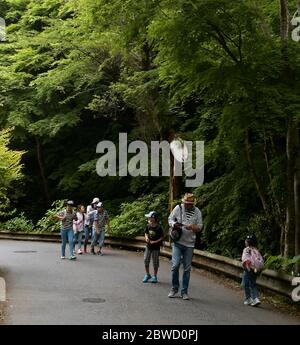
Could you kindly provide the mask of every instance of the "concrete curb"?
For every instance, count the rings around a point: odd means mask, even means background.
[[[4,279],[5,278],[0,277],[0,302],[5,302],[6,300],[6,283]]]
[[[193,266],[221,274],[236,280],[241,281],[242,277],[243,269],[240,261],[219,255],[195,249],[193,259]],[[292,291],[294,288],[292,285],[292,279],[295,277],[267,269],[262,272],[257,281],[258,286],[270,291],[278,293],[285,296],[291,297]],[[16,232],[12,233],[5,231],[0,231],[0,239],[31,241],[54,242],[60,242],[60,234],[44,233],[40,234]],[[105,240],[106,245],[109,245],[120,249],[133,250],[144,250],[145,246],[144,237],[141,236],[130,239],[106,235]],[[166,257],[171,258],[171,244],[168,242],[164,242],[164,245],[161,250],[161,255]]]

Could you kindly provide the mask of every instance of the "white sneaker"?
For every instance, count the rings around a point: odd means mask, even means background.
[[[189,300],[190,298],[188,294],[187,293],[183,293],[182,295],[182,299],[185,300]]]
[[[258,298],[255,298],[251,304],[251,306],[257,306],[262,303],[260,301]]]
[[[82,252],[79,248],[77,252],[79,255],[82,254]]]
[[[61,259],[65,259],[65,256],[61,256]]]
[[[172,288],[169,293],[168,296],[170,298],[174,298],[178,292],[179,291],[177,291]]]
[[[253,302],[252,298],[249,298],[244,300],[244,305],[251,305]]]

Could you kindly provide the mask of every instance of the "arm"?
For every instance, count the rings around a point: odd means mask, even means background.
[[[109,230],[111,229],[110,224],[110,220],[107,216],[107,220],[106,218],[105,222]]]
[[[155,244],[160,242],[163,241],[164,236],[163,238],[163,236],[158,239],[159,240],[154,241],[150,241],[150,244]]]
[[[200,210],[198,209],[197,208],[196,223],[197,224],[190,224],[186,226],[186,229],[190,230],[195,233],[197,232],[201,232],[203,229],[202,215]]]
[[[176,222],[177,222],[178,216],[178,210],[179,206],[177,205],[173,210],[169,216],[168,218],[168,222],[169,226],[173,227]]]
[[[65,214],[62,212],[59,213],[55,215],[54,214],[54,218],[55,218],[61,221],[65,220]]]

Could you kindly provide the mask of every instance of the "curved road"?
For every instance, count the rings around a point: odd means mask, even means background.
[[[60,245],[56,243],[29,242],[0,240],[0,269],[6,276],[9,318],[8,324],[49,324],[136,325],[141,324],[152,325],[173,324],[198,325],[209,324],[300,324],[299,321],[272,309],[271,305],[263,305],[258,308],[247,307],[242,304],[242,291],[239,293],[205,277],[196,271],[191,274],[190,292],[192,299],[184,302],[181,298],[170,299],[166,297],[170,287],[170,262],[162,258],[159,273],[159,284],[141,283],[144,273],[142,253],[138,253],[108,249],[104,250],[105,256],[81,255],[77,261],[60,260]],[[101,299],[100,303],[90,303],[85,300],[94,298]]]

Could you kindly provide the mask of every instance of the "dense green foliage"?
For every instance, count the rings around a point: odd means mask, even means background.
[[[11,200],[11,209],[16,208],[35,222],[41,218],[54,200],[72,198],[78,203],[88,204],[94,196],[100,196],[112,217],[112,233],[124,236],[139,234],[145,222],[144,215],[150,208],[157,209],[166,225],[169,179],[161,177],[98,177],[95,168],[98,156],[95,152],[97,143],[102,140],[110,140],[117,143],[119,132],[127,132],[129,140],[166,140],[175,133],[185,140],[205,140],[205,184],[194,190],[204,217],[206,242],[209,250],[234,257],[240,256],[246,234],[253,231],[258,236],[261,250],[268,255],[279,255],[282,251],[282,235],[285,230],[287,197],[286,146],[288,119],[300,120],[299,78],[300,74],[300,44],[291,40],[287,43],[289,73],[283,60],[280,33],[279,2],[271,0],[126,0],[41,0],[0,0],[0,10],[7,23],[7,41],[0,44],[0,128],[13,127],[10,150],[26,151],[22,159],[24,179]],[[57,205],[36,226],[41,230],[55,231],[56,225],[49,220]],[[290,14],[295,13],[297,1],[289,0]]]
[[[150,195],[142,197],[131,203],[123,203],[121,206],[121,214],[113,218],[111,223],[111,227],[110,234],[122,237],[132,237],[140,235],[143,235],[143,231],[147,223],[146,222],[145,214],[152,210],[159,210],[159,219],[166,235],[168,228],[166,222],[168,206],[168,201],[165,195]]]

